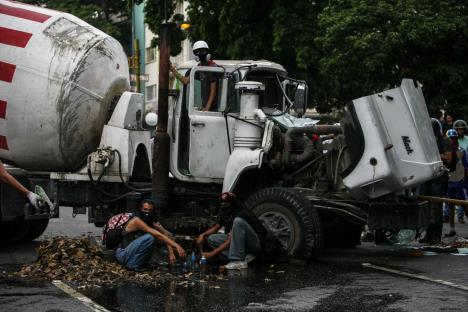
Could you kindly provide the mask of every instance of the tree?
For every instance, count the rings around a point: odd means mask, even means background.
[[[318,25],[320,34],[314,40],[320,50],[318,67],[322,76],[327,78],[328,84],[326,91],[329,96],[335,98],[338,103],[390,87],[398,83],[404,77],[416,79],[424,85],[425,98],[430,108],[443,107],[459,115],[466,115],[464,102],[468,95],[468,62],[466,58],[468,50],[468,13],[463,1],[449,0],[442,1],[416,0],[367,1],[363,0],[340,0],[331,2],[319,15]]]
[[[145,17],[145,22],[150,30],[155,34],[159,34],[160,26],[163,23],[168,22],[173,23],[173,27],[171,29],[171,46],[170,51],[173,56],[180,54],[181,50],[182,50],[181,43],[186,37],[185,32],[180,29],[177,25],[184,21],[184,15],[175,13],[176,4],[182,2],[182,0],[153,0],[151,1],[146,1],[144,9]],[[152,41],[151,45],[155,47],[159,46],[159,37],[155,36]],[[143,0],[136,0],[135,3],[139,4],[143,2]]]
[[[242,59],[256,59],[263,58],[278,59],[278,54],[272,50],[273,35],[272,33],[273,23],[271,17],[271,13],[273,6],[273,2],[266,0],[250,1],[240,0],[223,1],[207,0],[191,0],[187,13],[192,25],[189,32],[189,36],[193,41],[200,40],[207,41],[210,47],[214,52],[217,58]]]
[[[115,38],[125,47],[128,47],[131,40],[131,36],[129,36],[131,25],[128,17],[127,0],[65,0],[24,0],[23,2],[42,6],[74,15]]]

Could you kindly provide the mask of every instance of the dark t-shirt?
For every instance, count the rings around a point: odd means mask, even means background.
[[[197,73],[195,79],[199,80],[201,84],[201,97],[204,105],[206,105],[210,94],[211,86],[211,82],[217,82],[218,77],[218,73],[208,72],[204,72],[202,71]],[[205,66],[216,67],[217,65],[216,63],[210,60],[206,64],[202,65],[200,62],[197,66]],[[217,111],[217,101],[216,96],[210,110],[211,111]],[[190,76],[191,68],[186,72],[185,76]]]
[[[266,234],[266,231],[261,222],[253,212],[242,207],[237,209],[231,206],[230,208],[225,207],[221,208],[219,214],[217,223],[225,228],[225,233],[227,234],[231,231],[233,223],[234,218],[239,217],[246,221],[252,228],[258,236],[261,242],[262,242]]]

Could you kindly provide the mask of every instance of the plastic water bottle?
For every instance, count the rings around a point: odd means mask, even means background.
[[[200,259],[200,264],[199,262],[200,268],[200,272],[202,276],[206,274],[207,268],[207,262],[206,257],[202,255]]]
[[[195,252],[192,252],[190,260],[190,269],[192,272],[196,270],[196,257]]]

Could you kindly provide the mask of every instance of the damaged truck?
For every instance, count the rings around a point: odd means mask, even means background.
[[[167,134],[170,139],[168,204],[160,213],[160,221],[170,230],[180,233],[200,231],[212,225],[217,214],[218,199],[221,192],[233,192],[277,237],[291,256],[305,258],[316,257],[323,246],[352,247],[359,244],[363,225],[372,230],[418,229],[430,224],[432,216],[431,204],[416,199],[418,185],[442,174],[444,168],[440,159],[420,84],[404,79],[399,87],[350,101],[339,124],[323,125],[302,116],[306,109],[308,88],[305,82],[289,78],[281,65],[267,61],[216,61],[218,67],[203,67],[192,61],[179,66],[179,71],[190,78],[190,83],[170,90]],[[118,42],[102,32],[68,14],[4,0],[0,0],[0,26],[10,32],[12,39],[0,45],[0,101],[3,111],[0,122],[0,158],[11,166],[7,169],[31,189],[36,185],[43,186],[54,204],[39,213],[33,211],[22,196],[4,184],[0,185],[1,242],[10,242],[35,239],[46,229],[49,218],[59,216],[59,206],[72,206],[75,213],[88,213],[90,221],[101,227],[111,215],[134,210],[142,197],[151,197],[152,190],[153,129],[145,123],[144,95],[130,92],[127,58]],[[217,91],[216,110],[202,112],[202,84],[207,74],[216,77]]]

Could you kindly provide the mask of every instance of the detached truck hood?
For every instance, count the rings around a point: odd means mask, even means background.
[[[413,187],[439,176],[443,173],[443,165],[441,161],[421,87],[417,82],[409,79],[404,79],[400,87],[354,100],[348,106],[347,116],[342,122],[344,134],[351,163],[342,173],[343,182],[353,197],[361,199],[371,199]]]

